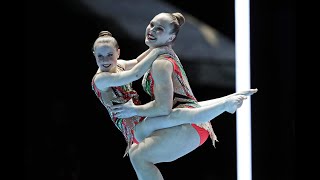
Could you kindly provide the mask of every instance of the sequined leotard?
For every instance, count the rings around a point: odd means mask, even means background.
[[[194,96],[189,84],[188,80],[183,67],[179,59],[175,54],[171,53],[170,55],[166,54],[167,55],[160,55],[164,57],[164,58],[172,63],[174,67],[173,78],[174,76],[173,81],[175,85],[174,87],[173,106],[172,108],[195,108],[200,107],[197,100]],[[149,69],[144,75],[142,82],[142,85],[145,92],[150,95],[152,100],[154,99],[154,90],[153,92],[154,85],[154,81],[152,76],[151,69]],[[215,147],[215,143],[217,140],[217,138],[212,128],[212,126],[210,122],[205,122],[207,123],[194,124],[196,125],[207,130],[208,131],[213,144]]]
[[[97,73],[93,78],[91,82],[92,89],[101,102],[106,108],[111,119],[114,124],[122,133],[127,143],[127,148],[126,148],[124,156],[126,156],[130,147],[132,146],[134,135],[134,126],[141,121],[145,119],[144,117],[136,116],[129,118],[118,118],[114,116],[113,115],[111,111],[109,106],[117,104],[122,104],[128,101],[132,98],[133,99],[133,103],[137,105],[141,104],[140,99],[139,101],[139,96],[136,91],[132,89],[132,83],[126,85],[115,87],[110,87],[112,93],[112,97],[106,97],[108,93],[102,91],[97,88],[94,82],[94,80],[95,76],[100,73]],[[117,71],[124,71],[123,67],[119,65],[117,65]]]

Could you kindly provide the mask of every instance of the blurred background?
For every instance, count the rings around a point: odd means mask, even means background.
[[[59,1],[30,1],[26,3],[25,23],[26,35],[25,47],[27,56],[25,60],[25,106],[24,161],[25,179],[61,180],[114,179],[137,179],[128,158],[122,158],[126,144],[120,132],[113,125],[106,111],[91,89],[91,80],[97,69],[92,52],[92,46],[100,31],[108,29],[118,41],[120,46],[122,59],[132,59],[148,48],[144,43],[144,34],[146,26],[155,15],[161,12],[180,12],[186,17],[186,22],[180,31],[178,39],[174,47],[183,64],[194,92],[198,100],[205,100],[230,94],[235,91],[235,24],[233,0],[218,1],[139,0],[134,1],[126,0],[61,0]],[[296,98],[296,11],[295,2],[287,0],[276,2],[264,0],[251,0],[251,86],[260,90],[251,98],[252,118],[252,180],[295,180],[296,146],[295,142]],[[158,166],[166,179],[237,180],[236,153],[236,115],[224,113],[211,122],[220,142],[213,149],[210,141],[188,155],[170,163],[159,164]],[[139,93],[142,101],[146,102],[150,99],[141,89],[141,79],[132,84]]]

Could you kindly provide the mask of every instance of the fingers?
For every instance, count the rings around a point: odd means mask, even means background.
[[[112,105],[107,107],[110,107],[110,109],[117,109],[122,107],[122,104],[117,104],[119,105]]]
[[[113,114],[117,114],[123,111],[122,105],[112,105],[114,106],[109,106],[110,109]]]
[[[113,112],[113,116],[117,117],[118,118],[122,118],[122,116],[121,112]]]
[[[111,110],[112,113],[117,114],[123,112],[123,110],[121,109],[114,109],[116,110]]]
[[[119,108],[117,109],[112,109],[111,112],[113,115],[114,116],[118,118],[121,118],[123,113],[123,110]]]

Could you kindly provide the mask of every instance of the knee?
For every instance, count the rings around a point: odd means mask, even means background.
[[[141,142],[152,133],[152,128],[150,127],[146,124],[144,123],[146,122],[142,122],[140,123],[135,126],[134,134],[135,138],[138,142]],[[147,127],[149,128],[146,128]]]
[[[145,163],[145,159],[142,152],[137,149],[133,148],[132,147],[129,151],[129,158],[131,162],[134,167],[139,166],[139,164],[143,163],[144,161]]]

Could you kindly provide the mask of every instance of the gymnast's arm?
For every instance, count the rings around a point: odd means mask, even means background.
[[[139,58],[135,61],[140,61],[140,63],[138,63],[129,70],[127,71],[123,71],[115,73],[105,72],[98,73],[95,77],[94,81],[98,89],[102,90],[106,90],[109,87],[125,85],[141,78],[144,74],[150,67],[153,62],[158,56],[158,55],[162,54],[166,52],[166,48],[155,48],[148,53],[138,57]]]
[[[158,58],[152,65],[152,73],[154,81],[154,95],[155,99],[152,101],[142,105],[139,105],[135,106],[134,110],[135,115],[142,116],[149,116],[151,117],[165,115],[171,114],[170,113],[172,109],[173,99],[173,90],[174,92],[172,79],[173,67],[172,63],[170,61],[164,60]]]
[[[120,63],[124,65],[126,70],[130,70],[131,69],[146,57],[152,50],[153,49],[149,49],[140,54],[137,58],[130,60],[119,60],[123,62],[122,63]]]

